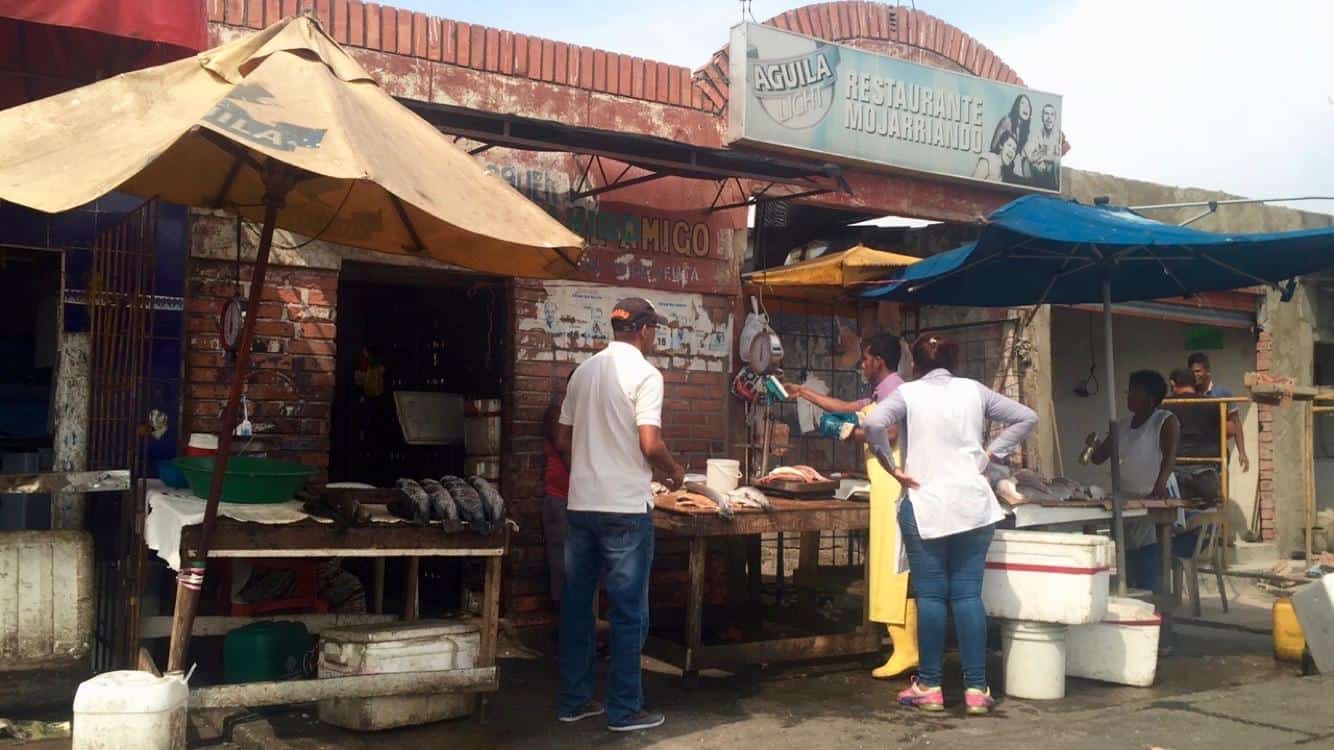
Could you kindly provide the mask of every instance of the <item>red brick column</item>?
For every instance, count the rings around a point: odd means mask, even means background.
[[[1273,451],[1273,406],[1258,404],[1259,444],[1257,453],[1259,474],[1260,524],[1262,539],[1271,540],[1276,538],[1275,527],[1274,470],[1275,465]],[[1271,365],[1272,339],[1270,332],[1259,333],[1256,349],[1256,371],[1262,373],[1269,372]]]
[[[248,304],[250,313],[258,315],[251,373],[245,390],[255,437],[250,450],[266,452],[272,457],[299,461],[320,468],[319,480],[327,478],[330,443],[330,413],[334,392],[337,271],[274,267],[270,269],[262,300]],[[192,260],[188,273],[185,307],[186,348],[183,433],[204,432],[215,434],[223,428],[220,418],[233,369],[223,349],[218,328],[219,311],[235,290],[235,265],[226,261]],[[242,265],[242,294],[248,298],[252,266]]]

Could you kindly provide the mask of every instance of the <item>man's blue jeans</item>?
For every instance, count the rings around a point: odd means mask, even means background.
[[[654,551],[654,531],[651,513],[627,514],[567,510],[568,527],[565,548],[565,578],[560,611],[559,663],[561,680],[559,711],[561,715],[576,714],[592,696],[595,655],[595,621],[591,603],[601,574],[610,606],[608,616],[611,625],[610,662],[606,707],[609,724],[624,723],[644,709],[640,657],[649,626],[649,577]]]
[[[910,584],[917,601],[920,665],[918,677],[920,684],[926,687],[937,687],[942,684],[943,658],[947,621],[947,606],[952,610],[962,659],[965,687],[986,689],[987,635],[987,619],[981,593],[987,551],[994,535],[994,525],[935,539],[923,540],[919,535],[911,501],[901,502],[898,518],[910,565]]]

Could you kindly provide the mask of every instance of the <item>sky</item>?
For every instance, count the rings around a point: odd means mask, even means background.
[[[915,7],[950,22],[984,43],[1020,74],[1028,87],[1063,95],[1063,130],[1072,147],[1064,162],[1071,167],[1173,185],[1206,188],[1257,198],[1334,194],[1334,38],[1334,0],[1086,0],[998,2],[991,0],[916,0]],[[742,19],[739,0],[502,0],[387,0],[390,4],[442,16],[698,68],[727,43],[728,28]],[[759,22],[806,3],[791,0],[752,0],[752,13]],[[1334,214],[1334,200],[1289,205]]]

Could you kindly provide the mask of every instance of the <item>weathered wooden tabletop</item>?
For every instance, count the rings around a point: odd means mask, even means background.
[[[655,498],[654,524],[657,529],[669,534],[685,536],[723,536],[750,535],[777,532],[808,532],[828,530],[847,530],[868,528],[870,520],[869,505],[863,502],[827,499],[800,500],[768,497],[774,508],[768,511],[750,508],[734,508],[734,517],[730,520],[719,516],[715,507],[706,500],[695,506],[681,506],[676,503],[681,494],[669,493]],[[684,495],[691,499],[700,500],[696,495]]]

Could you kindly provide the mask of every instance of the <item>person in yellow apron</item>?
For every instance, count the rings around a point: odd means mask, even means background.
[[[873,678],[890,679],[916,668],[918,664],[915,602],[909,597],[908,572],[897,573],[901,544],[896,508],[902,487],[868,450],[866,454],[866,469],[870,482],[870,525],[868,533],[868,571],[867,592],[870,620],[887,625],[893,646],[892,658],[872,672]],[[878,402],[886,398],[904,383],[896,371],[901,357],[901,343],[893,333],[881,333],[863,340],[861,370],[867,384],[874,384],[873,397],[851,402],[840,400],[793,385],[784,386],[796,397],[803,398],[830,413],[821,418],[820,431],[827,436],[845,440],[865,440],[856,422],[870,413]]]

